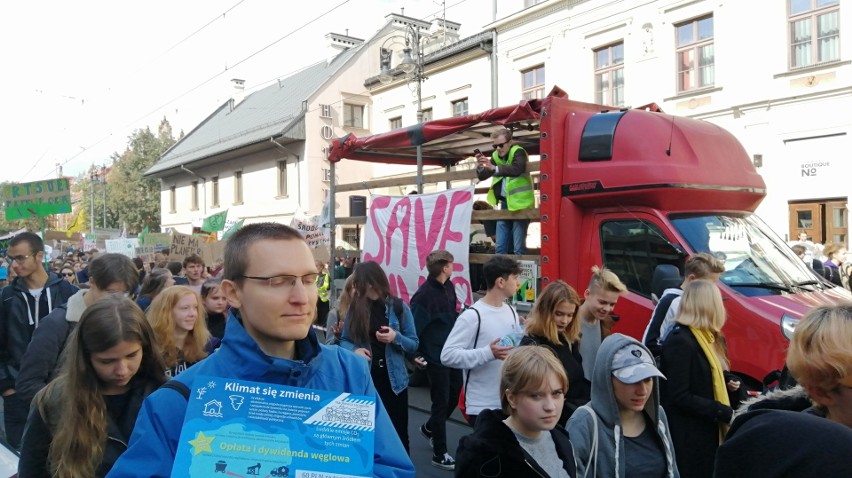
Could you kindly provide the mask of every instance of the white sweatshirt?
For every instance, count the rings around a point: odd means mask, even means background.
[[[508,334],[522,334],[522,330],[518,322],[517,314],[507,303],[495,308],[479,300],[470,308],[478,311],[481,318],[480,330],[475,349],[473,348],[479,320],[475,311],[468,309],[459,316],[442,349],[441,360],[443,366],[465,370],[464,378],[468,379],[465,393],[466,399],[467,415],[478,415],[483,409],[501,409],[500,392],[500,372],[502,361],[495,358],[490,348],[491,342]]]

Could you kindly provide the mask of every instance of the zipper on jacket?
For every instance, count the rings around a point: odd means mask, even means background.
[[[110,440],[114,441],[124,446],[125,448],[125,450],[128,446],[128,444],[121,440],[117,438],[110,436],[108,436],[107,439]]]
[[[536,474],[537,475],[543,478],[549,478],[546,476],[541,474],[525,457],[525,462]]]

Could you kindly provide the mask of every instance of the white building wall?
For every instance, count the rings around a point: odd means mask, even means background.
[[[228,209],[228,219],[246,218],[246,223],[270,221],[288,223],[298,205],[299,178],[296,172],[297,166],[293,158],[277,150],[268,150],[202,167],[189,169],[204,180],[185,172],[163,178],[161,192],[161,227],[174,229],[183,233],[191,233],[194,226],[200,226],[204,218]],[[278,196],[278,161],[287,161],[288,175],[288,195]],[[234,174],[237,170],[242,172],[243,201],[238,203],[235,199],[235,183]],[[198,208],[193,211],[191,194],[193,181],[198,181]],[[213,179],[218,175],[219,205],[215,207],[213,201]],[[173,185],[176,189],[176,212],[170,212],[170,189]],[[294,145],[289,145],[289,149],[298,151]]]
[[[574,100],[595,102],[594,50],[618,42],[624,42],[625,105],[634,107],[656,102],[667,113],[704,119],[720,125],[735,134],[750,154],[762,156],[763,166],[758,169],[767,184],[767,197],[756,212],[783,238],[788,232],[788,201],[849,197],[848,178],[852,177],[852,162],[844,159],[852,144],[852,115],[846,113],[852,106],[852,28],[852,6],[840,1],[841,59],[831,64],[791,71],[788,64],[789,51],[787,2],[775,0],[724,2],[706,0],[654,1],[551,0],[504,17],[489,26],[497,30],[499,102],[502,106],[519,101],[521,86],[519,72],[537,64],[545,64],[545,91],[558,84]],[[703,90],[677,93],[675,25],[712,13],[714,22],[715,84]],[[816,169],[814,174],[803,176],[802,169]]]

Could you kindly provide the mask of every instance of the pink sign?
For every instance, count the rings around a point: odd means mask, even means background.
[[[361,260],[378,262],[388,276],[392,293],[407,302],[417,289],[427,279],[426,258],[430,252],[440,249],[448,250],[454,257],[453,276],[451,280],[455,287],[459,301],[469,305],[472,301],[468,262],[472,205],[474,187],[462,188],[429,194],[398,196],[372,195]]]

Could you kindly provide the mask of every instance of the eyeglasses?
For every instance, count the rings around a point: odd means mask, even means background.
[[[19,264],[23,264],[27,259],[32,258],[34,254],[30,253],[32,254],[26,255],[12,256],[8,256],[5,261],[11,264],[13,261],[18,263]]]
[[[263,281],[266,281],[271,288],[275,288],[290,289],[296,286],[297,281],[301,281],[304,287],[316,287],[316,280],[320,273],[311,273],[300,276],[292,275],[281,275],[266,277],[239,275],[240,278]]]
[[[503,143],[496,144],[492,144],[492,146],[494,149],[498,149],[503,147],[506,143],[507,142],[503,142]]]
[[[76,274],[72,272],[70,273],[62,273],[61,275],[64,277],[71,277]]]

